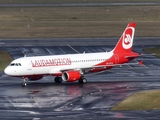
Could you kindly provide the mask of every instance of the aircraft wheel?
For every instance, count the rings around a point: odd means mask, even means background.
[[[22,84],[20,84],[24,87],[28,84],[26,82],[22,82]]]
[[[79,81],[80,84],[84,84],[87,83],[87,79],[85,78],[81,78]]]
[[[54,83],[61,83],[62,82],[62,78],[60,77],[55,77],[54,81],[56,82]]]

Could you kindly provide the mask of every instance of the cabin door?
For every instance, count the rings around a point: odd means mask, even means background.
[[[32,64],[30,60],[28,60],[26,61],[27,65],[27,70],[32,70]]]
[[[119,58],[117,54],[114,55],[115,59],[115,64],[118,64],[119,62]]]

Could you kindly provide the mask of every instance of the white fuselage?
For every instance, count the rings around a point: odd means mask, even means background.
[[[29,57],[25,57],[14,60],[11,63],[5,70],[5,74],[6,73],[11,76],[17,76],[34,75],[49,75],[53,74],[54,75],[61,73],[62,71],[76,69],[80,70],[81,69],[90,69],[94,67],[95,65],[105,61],[113,56],[113,52],[111,50],[111,52],[93,53],[76,54],[58,55],[45,56]],[[113,64],[111,63],[105,63],[108,64]]]

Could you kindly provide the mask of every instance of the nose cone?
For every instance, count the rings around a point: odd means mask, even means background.
[[[4,71],[4,73],[8,75],[12,75],[12,72],[7,66]]]

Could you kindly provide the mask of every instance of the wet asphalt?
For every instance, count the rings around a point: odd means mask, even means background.
[[[94,120],[101,119],[99,120],[114,119],[133,119],[133,120],[137,119],[141,120],[146,119],[159,119],[160,115],[160,111],[155,108],[154,110],[144,111],[141,110],[137,111],[111,111],[110,109],[124,99],[132,94],[140,91],[158,89],[160,88],[160,59],[159,59],[152,55],[146,53],[142,50],[147,47],[153,47],[153,45],[134,45],[133,51],[146,54],[132,61],[136,63],[141,60],[144,61],[142,66],[136,65],[128,66],[116,67],[107,71],[99,73],[86,75],[88,83],[83,85],[79,85],[78,82],[70,83],[63,82],[62,84],[58,84],[54,83],[54,76],[47,76],[42,79],[38,81],[31,82],[27,81],[28,85],[25,87],[21,87],[22,79],[18,78],[13,78],[6,75],[2,72],[0,74],[0,119],[6,120],[11,119],[27,119],[36,120],[43,119],[54,120],[52,119],[67,120],[73,119],[82,120],[89,119]],[[14,59],[25,56],[24,55],[28,56],[50,55],[63,54],[72,54],[77,53],[73,49],[66,45],[56,46],[48,46],[35,46],[31,44],[31,46],[23,46],[25,45],[17,46],[1,46],[0,49],[8,51]],[[114,45],[107,45],[107,40],[105,45],[95,45],[89,45],[87,46],[79,45],[71,46],[75,49],[81,53],[85,51],[87,53],[94,52],[98,52],[109,51],[113,49]]]
[[[121,5],[125,6],[124,5],[128,6],[139,5],[159,5],[160,3],[158,2],[87,2],[85,3],[86,2],[79,3],[81,2],[76,3],[78,2],[72,3],[66,3],[68,2],[64,3],[45,3],[41,4],[43,3],[37,4],[16,4],[11,2],[13,1],[9,1],[9,4],[0,4],[0,7],[84,7],[88,6],[86,7],[93,6],[123,6]]]

